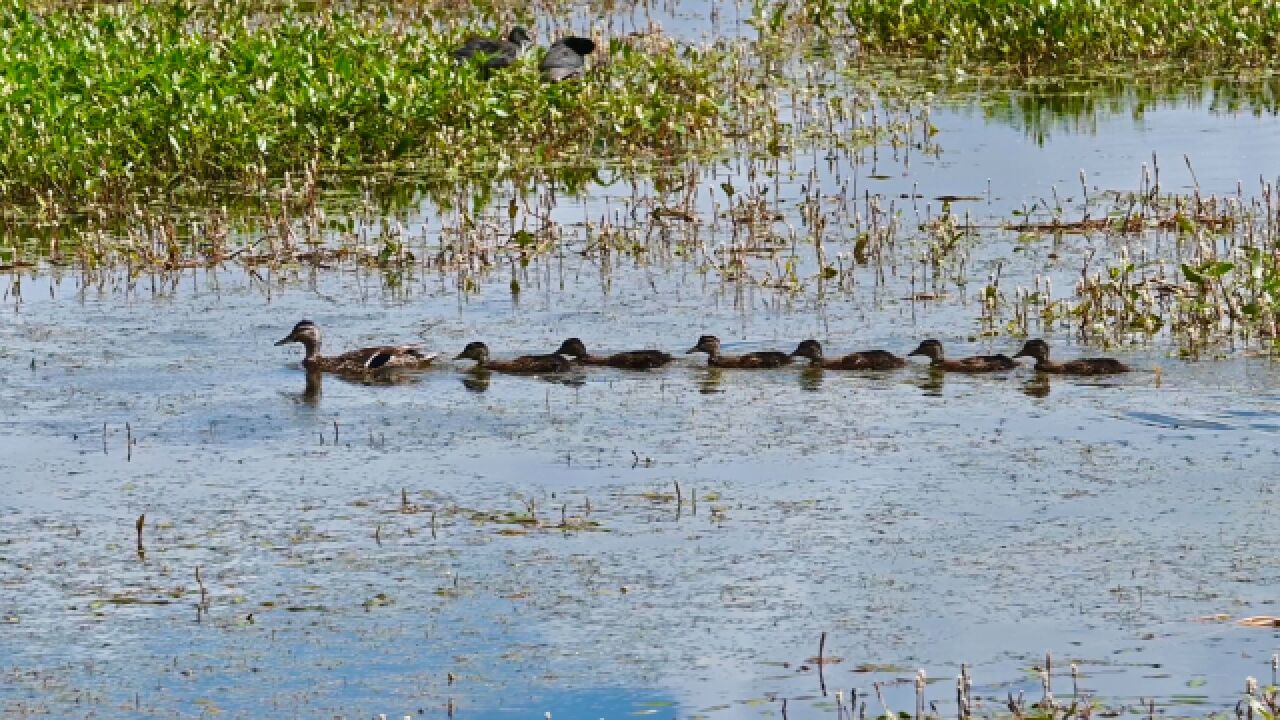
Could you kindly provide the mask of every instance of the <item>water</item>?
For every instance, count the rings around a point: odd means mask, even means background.
[[[878,346],[904,354],[923,336],[941,337],[952,354],[1018,348],[1014,337],[979,340],[975,293],[949,285],[936,301],[912,301],[922,238],[908,228],[879,281],[874,266],[852,269],[853,284],[785,292],[726,281],[706,264],[746,232],[717,215],[719,182],[746,189],[769,165],[732,158],[697,170],[699,222],[607,260],[587,248],[602,219],[637,233],[624,219],[653,192],[647,178],[594,188],[553,208],[565,246],[520,267],[476,273],[477,291],[462,292],[464,274],[411,269],[393,285],[377,270],[341,262],[326,270],[189,269],[171,286],[144,275],[87,287],[77,274],[5,277],[0,422],[0,704],[6,716],[345,716],[577,717],[740,718],[777,714],[785,697],[795,718],[833,712],[835,691],[857,690],[873,715],[883,711],[871,688],[879,681],[892,711],[912,709],[916,667],[932,678],[926,695],[948,714],[960,663],[971,663],[982,711],[998,712],[1008,692],[1040,697],[1035,667],[1053,650],[1057,698],[1074,695],[1067,664],[1079,663],[1081,693],[1094,693],[1116,712],[1140,713],[1140,698],[1155,697],[1167,715],[1199,715],[1232,707],[1247,675],[1268,679],[1280,632],[1236,625],[1241,616],[1277,614],[1274,513],[1280,368],[1246,351],[1188,362],[1160,340],[1110,350],[1140,370],[1117,379],[1038,378],[1026,368],[984,377],[936,376],[918,364],[892,373],[709,371],[695,355],[653,373],[595,369],[555,380],[494,375],[480,383],[449,357],[481,338],[500,356],[547,351],[574,335],[598,352],[655,346],[679,354],[707,331],[722,335],[729,350],[790,349],[804,337],[820,337],[829,354]],[[975,217],[1000,218],[1053,192],[1074,196],[1082,167],[1096,190],[1136,190],[1153,152],[1161,159],[1167,189],[1192,187],[1182,153],[1189,154],[1204,192],[1226,192],[1274,171],[1273,116],[1212,111],[1198,100],[1109,114],[1038,137],[975,105],[939,103],[932,113],[942,155],[797,157],[768,179],[783,219],[772,232],[801,225],[803,192],[816,186],[829,203],[850,183],[897,201],[909,218],[936,218],[941,194],[966,194]],[[424,374],[364,385],[331,377],[307,394],[297,348],[271,345],[303,316],[319,323],[330,351],[380,342],[420,341],[444,359]],[[1019,250],[1015,233],[989,228],[965,250],[975,276],[998,265],[1011,285],[1047,274],[1064,294],[1088,249],[1141,244],[1145,238],[1072,237]],[[424,200],[401,214],[410,233],[434,240],[453,218]],[[1047,338],[1061,357],[1098,352],[1056,329]],[[820,261],[799,244],[794,257],[807,279]],[[777,257],[752,257],[752,273],[778,268]],[[146,513],[142,554],[136,546],[135,520]],[[827,665],[813,662],[825,631]],[[505,186],[492,212],[505,215]]]

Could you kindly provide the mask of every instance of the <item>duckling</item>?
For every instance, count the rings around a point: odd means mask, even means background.
[[[595,43],[592,39],[576,36],[568,36],[558,40],[549,47],[539,66],[545,81],[557,82],[582,75],[585,66],[584,57],[595,51]]]
[[[925,356],[931,359],[931,367],[946,371],[974,373],[1008,370],[1017,367],[1017,363],[1006,355],[1000,354],[995,355],[975,356],[954,360],[945,359],[941,343],[935,339],[925,339],[909,356]]]
[[[520,26],[515,26],[505,39],[472,36],[467,39],[462,46],[453,52],[453,58],[464,62],[483,55],[483,68],[487,71],[509,67],[532,41],[526,29]]]
[[[1082,358],[1060,363],[1051,362],[1049,358],[1050,351],[1046,342],[1041,339],[1032,339],[1025,342],[1023,347],[1014,357],[1030,357],[1036,359],[1035,368],[1039,372],[1060,374],[1091,375],[1120,374],[1131,370],[1128,366],[1118,360],[1111,358]]]
[[[302,320],[296,324],[290,334],[275,343],[276,347],[295,342],[304,345],[305,355],[301,365],[308,371],[339,373],[361,373],[384,368],[396,368],[413,369],[426,367],[437,357],[436,353],[425,352],[417,345],[405,345],[362,348],[335,356],[320,356],[321,336],[319,329],[312,321]]]
[[[641,350],[622,352],[606,356],[596,356],[588,353],[583,342],[578,338],[569,338],[563,342],[556,352],[557,354],[576,359],[579,363],[586,365],[609,366],[619,368],[643,370],[661,367],[671,362],[672,358],[670,354],[657,350]]]
[[[484,342],[470,342],[455,359],[470,359],[476,361],[475,370],[488,370],[512,374],[558,373],[571,371],[571,363],[561,354],[525,355],[508,360],[491,360],[488,347]]]
[[[708,335],[703,335],[699,339],[697,344],[685,353],[703,352],[708,354],[708,367],[731,368],[775,368],[787,365],[791,362],[791,356],[783,352],[775,351],[764,351],[747,353],[739,356],[726,356],[721,354],[721,342],[716,336]]]
[[[875,370],[886,370],[900,368],[906,365],[906,360],[884,350],[874,350],[851,353],[837,358],[825,359],[821,345],[817,340],[810,339],[801,342],[791,356],[809,358],[811,367],[832,369]]]

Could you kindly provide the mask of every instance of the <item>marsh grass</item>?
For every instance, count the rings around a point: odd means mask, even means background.
[[[722,58],[715,52],[654,43],[640,50],[623,38],[608,42],[585,81],[546,85],[538,78],[536,52],[508,71],[486,79],[476,67],[460,67],[449,55],[464,33],[461,29],[442,31],[373,14],[340,11],[262,15],[246,2],[213,7],[183,2],[36,11],[18,0],[0,3],[0,199],[47,203],[117,200],[140,188],[162,189],[211,182],[257,183],[318,161],[324,169],[393,163],[444,174],[551,163],[600,155],[638,157],[679,155],[716,143],[720,111],[716,81]]]
[[[1211,0],[1191,4],[1174,0],[1142,0],[1138,2],[1095,2],[1091,0],[919,0],[905,4],[896,0],[850,0],[843,5],[845,18],[868,51],[942,58],[958,63],[979,62],[1011,64],[1028,70],[1056,66],[1088,67],[1130,61],[1171,61],[1204,67],[1220,66],[1240,67],[1272,65],[1280,42],[1280,3],[1252,0]],[[807,0],[806,12],[821,18],[834,19],[838,5],[826,0]]]

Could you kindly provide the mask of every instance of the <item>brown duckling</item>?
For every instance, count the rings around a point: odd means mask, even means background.
[[[886,370],[900,368],[906,365],[905,359],[883,350],[872,350],[852,353],[839,357],[828,359],[824,358],[821,344],[816,340],[810,339],[801,342],[791,356],[809,358],[811,367],[834,369],[869,370]]]
[[[1025,342],[1023,347],[1014,357],[1030,357],[1036,360],[1035,369],[1040,372],[1060,374],[1087,375],[1102,375],[1128,372],[1130,368],[1118,360],[1111,358],[1081,358],[1060,363],[1051,362],[1049,358],[1050,350],[1046,342],[1041,339],[1032,339]]]
[[[622,352],[606,356],[590,355],[579,338],[569,338],[562,343],[556,353],[572,358],[585,365],[609,366],[619,368],[644,370],[660,367],[670,363],[673,357],[669,354],[658,350],[641,350]]]
[[[425,352],[417,345],[405,345],[362,348],[335,356],[320,356],[321,334],[314,322],[304,319],[296,324],[289,335],[276,342],[276,346],[297,342],[304,346],[305,354],[302,364],[308,371],[340,373],[361,373],[384,368],[395,368],[414,369],[426,367],[436,358],[438,354]]]
[[[1008,370],[1015,368],[1017,364],[1014,360],[1003,354],[979,356],[974,356],[953,360],[945,359],[942,345],[937,339],[926,339],[908,356],[925,356],[931,359],[931,367],[945,371],[975,373]]]
[[[558,373],[571,371],[571,363],[561,354],[525,355],[508,360],[491,360],[488,347],[484,342],[470,342],[455,359],[470,359],[476,361],[475,370],[488,370],[512,374]]]
[[[723,368],[775,368],[787,365],[791,362],[791,357],[784,352],[774,351],[764,351],[747,353],[739,356],[726,356],[721,354],[721,342],[716,336],[708,335],[703,335],[699,339],[697,344],[685,353],[690,354],[702,351],[708,355],[708,366]]]

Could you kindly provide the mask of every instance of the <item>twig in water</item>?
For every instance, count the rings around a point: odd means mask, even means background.
[[[145,522],[145,513],[139,515],[135,523],[136,533],[136,550],[137,554],[140,559],[145,557],[145,550],[143,542],[143,534]]]

